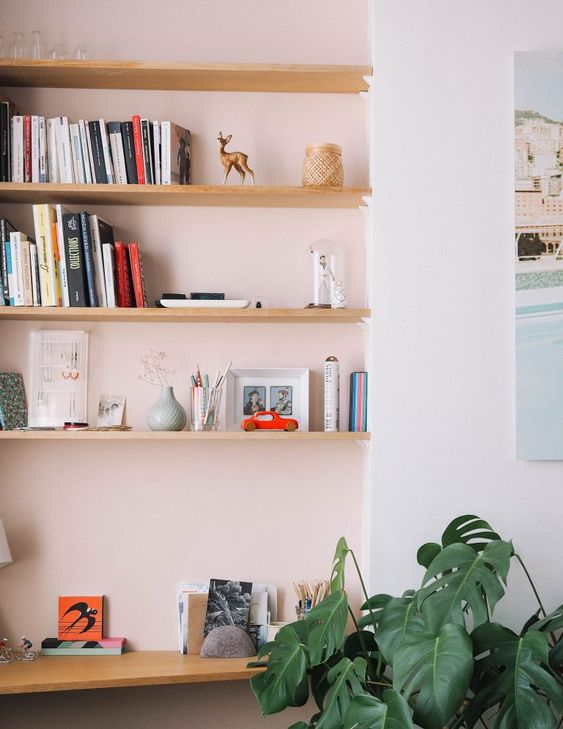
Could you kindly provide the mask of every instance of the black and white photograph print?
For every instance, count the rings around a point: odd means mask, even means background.
[[[102,394],[100,397],[98,409],[97,423],[97,427],[121,426],[125,407],[125,396],[121,396]]]
[[[292,386],[288,385],[284,386],[270,386],[270,410],[276,412],[281,416],[288,416],[292,415]]]
[[[251,597],[252,583],[212,578],[210,582],[204,629],[204,636],[207,636],[212,629],[223,626],[236,626],[246,630],[248,625]]]
[[[243,413],[247,416],[251,416],[260,411],[263,411],[267,409],[266,404],[266,386],[255,386],[251,385],[244,387],[243,396],[244,400],[243,407]]]

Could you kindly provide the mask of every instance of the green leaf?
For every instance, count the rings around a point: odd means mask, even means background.
[[[363,611],[371,609],[373,611],[381,609],[386,606],[388,602],[392,599],[392,595],[385,594],[377,594],[369,598],[364,603],[359,610]]]
[[[290,626],[284,626],[278,633],[275,640],[262,647],[259,656],[269,655],[268,665],[265,671],[253,677],[250,681],[252,689],[258,700],[263,714],[268,715],[281,711],[289,706],[301,706],[306,703],[308,696],[307,670],[308,664],[306,647],[301,641],[294,629]]]
[[[451,623],[443,626],[436,637],[424,629],[419,629],[402,640],[395,654],[393,684],[394,689],[401,691],[407,700],[415,690],[421,690],[416,699],[414,722],[425,729],[442,729],[460,708],[468,690],[473,670],[473,659],[472,642],[464,628],[456,624]]]
[[[310,665],[314,666],[323,662],[343,646],[348,613],[348,601],[345,593],[341,590],[336,590],[311,610],[306,619],[309,626],[309,636],[308,640]]]
[[[446,547],[452,544],[461,543],[467,544],[478,552],[483,550],[488,542],[500,540],[500,536],[494,531],[488,522],[474,515],[464,515],[456,518],[447,526],[442,536],[442,546]]]
[[[432,562],[423,579],[423,587],[417,594],[417,602],[430,629],[436,632],[441,625],[454,622],[464,626],[464,609],[470,607],[475,625],[486,623],[496,604],[504,594],[504,587],[509,569],[512,547],[510,543],[499,540],[489,542],[480,554],[468,545],[456,543],[445,547]]]
[[[359,608],[363,611],[369,610],[369,612],[358,619],[358,625],[360,628],[371,627],[375,630],[377,627],[379,618],[381,614],[381,610],[392,600],[392,596],[385,594],[378,594],[371,597]]]
[[[331,582],[331,591],[343,591],[345,586],[345,562],[347,554],[352,550],[350,550],[344,537],[341,537],[338,541],[333,560],[332,570],[330,582]]]
[[[389,689],[384,692],[381,700],[373,696],[367,695],[356,696],[351,700],[350,705],[344,717],[343,729],[413,729],[413,726],[410,709],[405,699],[396,691]]]
[[[552,633],[562,628],[563,628],[563,605],[561,605],[545,617],[533,623],[528,629],[531,630],[541,631],[547,633]]]
[[[549,653],[549,664],[553,671],[559,674],[563,673],[563,639],[560,635],[560,637],[556,643],[551,649]]]
[[[426,543],[420,547],[417,553],[417,563],[424,567],[427,569],[435,557],[439,554],[442,548],[439,544],[435,543]]]
[[[361,656],[352,661],[345,657],[327,673],[327,679],[330,685],[323,707],[321,717],[316,725],[316,729],[341,729],[343,717],[348,708],[352,697],[366,693],[364,686],[367,663]]]
[[[291,729],[308,729],[309,725],[303,721],[299,721],[299,722],[293,724],[288,728]]]
[[[417,627],[421,628],[423,624],[422,618],[417,608],[417,604],[411,595],[391,599],[381,612],[376,633],[376,641],[386,662],[393,666],[394,654],[402,639]]]
[[[346,638],[343,649],[344,655],[352,660],[357,656],[363,655],[365,651],[372,653],[378,651],[378,648],[373,631],[356,631],[352,633]]]
[[[531,630],[521,637],[499,624],[491,623],[477,627],[472,634],[476,656],[483,656],[477,660],[475,670],[476,680],[473,685],[475,696],[466,710],[467,725],[471,728],[487,708],[498,703],[501,707],[496,716],[495,729],[552,729],[556,721],[551,709],[539,692],[544,693],[559,713],[563,708],[563,688],[546,666],[548,658],[548,638],[540,631]]]

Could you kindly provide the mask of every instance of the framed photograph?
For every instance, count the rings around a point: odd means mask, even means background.
[[[226,430],[231,431],[240,430],[242,420],[261,410],[271,410],[278,413],[281,417],[290,417],[298,419],[300,431],[309,431],[309,368],[298,368],[280,369],[271,368],[267,369],[232,369],[228,374],[226,384]]]

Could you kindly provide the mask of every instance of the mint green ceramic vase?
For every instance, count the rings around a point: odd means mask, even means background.
[[[149,410],[147,416],[147,423],[150,430],[155,431],[180,431],[184,429],[187,423],[187,416],[186,411],[182,405],[177,401],[174,394],[173,387],[169,386],[163,386],[158,399]]]

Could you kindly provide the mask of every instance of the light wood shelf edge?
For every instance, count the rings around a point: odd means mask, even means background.
[[[157,322],[166,323],[180,322],[189,323],[230,323],[341,324],[359,323],[370,317],[370,309],[258,309],[249,307],[242,309],[218,308],[121,308],[87,307],[0,307],[0,321],[83,321],[102,322],[153,323]]]
[[[364,206],[371,195],[371,188],[363,186],[341,187],[301,186],[183,185],[146,185],[31,183],[9,183],[0,183],[0,202],[14,204],[53,203],[64,203],[80,205],[102,204],[108,205],[158,206],[229,207],[267,207],[352,209]]]
[[[42,656],[33,662],[18,662],[2,665],[0,673],[0,694],[14,694],[154,685],[229,681],[249,679],[262,669],[246,667],[251,658],[216,659],[197,656],[183,656],[173,651],[138,651],[115,656]]]
[[[305,442],[317,441],[338,442],[369,441],[372,436],[367,432],[344,432],[300,431],[293,432],[273,431],[257,431],[250,433],[242,431],[227,431],[205,432],[184,431],[176,432],[160,432],[139,430],[121,431],[65,431],[61,430],[51,431],[47,430],[21,431],[0,431],[0,441],[34,441],[41,440],[50,441],[54,440],[71,442],[82,441],[174,441],[193,442],[208,441],[232,441],[254,443],[266,441]]]
[[[19,87],[124,89],[259,92],[333,93],[357,93],[369,90],[365,77],[372,76],[372,67],[363,65],[246,64],[199,64],[179,62],[113,61],[96,60],[84,61],[62,60],[38,60],[0,59],[0,86]]]

